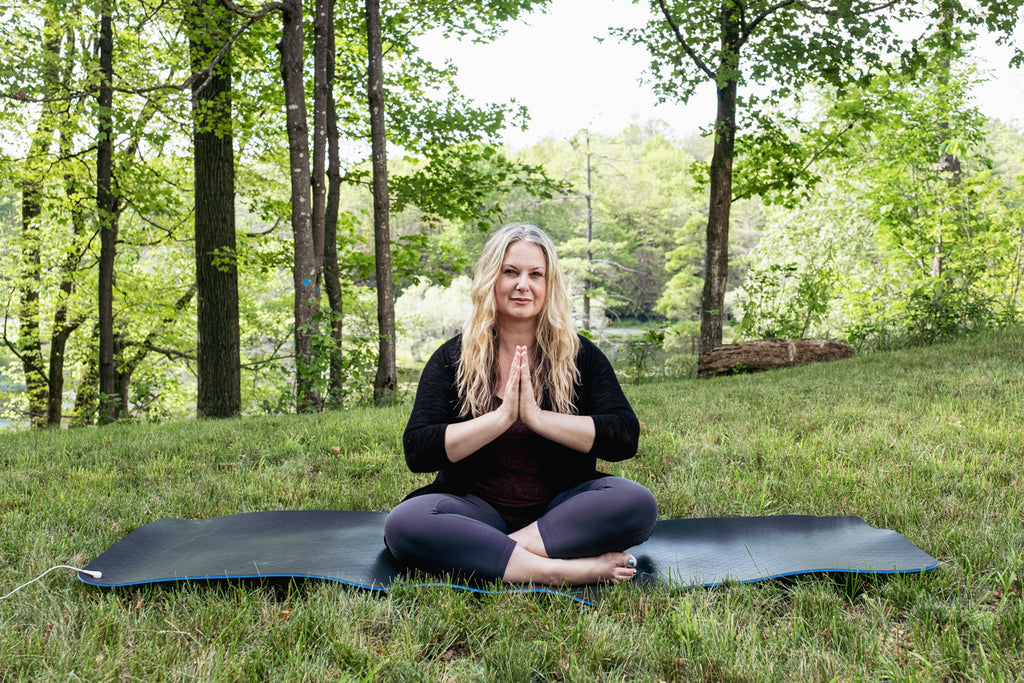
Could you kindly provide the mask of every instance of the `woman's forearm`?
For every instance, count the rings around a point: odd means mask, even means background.
[[[514,423],[516,418],[506,410],[496,410],[482,415],[467,421],[448,424],[445,431],[445,448],[448,459],[453,463],[460,461],[488,444],[509,429]]]
[[[577,451],[584,453],[590,452],[595,442],[596,430],[593,418],[587,415],[575,415],[539,410],[531,414],[528,421],[524,419],[526,426],[533,432],[549,440]]]

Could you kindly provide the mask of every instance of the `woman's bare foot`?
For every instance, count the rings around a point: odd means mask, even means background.
[[[617,583],[631,579],[636,575],[636,558],[625,553],[610,552],[594,557],[571,559],[563,559],[543,557],[531,552],[518,544],[510,557],[502,581],[509,583],[529,583],[551,585],[581,585],[599,583]]]

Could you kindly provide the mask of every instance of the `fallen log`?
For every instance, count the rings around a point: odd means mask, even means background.
[[[698,360],[698,377],[702,378],[762,371],[821,362],[827,362],[852,357],[852,348],[847,344],[831,340],[809,339],[765,339],[722,345],[701,354]]]

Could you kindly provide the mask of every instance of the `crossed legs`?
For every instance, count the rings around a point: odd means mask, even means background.
[[[508,536],[517,542],[507,562],[502,578],[505,583],[530,583],[556,585],[579,585],[604,582],[615,583],[631,579],[636,573],[636,559],[631,555],[620,552],[607,552],[595,557],[579,558],[553,558],[548,556],[535,522]]]
[[[498,511],[474,495],[428,494],[405,500],[391,512],[385,525],[385,538],[388,548],[399,561],[434,571],[449,572],[460,576],[502,580],[510,583],[581,584],[625,581],[635,574],[635,558],[621,551],[647,540],[657,519],[656,502],[648,490],[635,482],[617,477],[605,477],[586,482],[564,492],[554,499],[539,520],[511,533]]]

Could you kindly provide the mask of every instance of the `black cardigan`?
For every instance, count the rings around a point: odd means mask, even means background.
[[[581,482],[603,476],[596,468],[596,460],[621,461],[634,456],[638,447],[639,423],[620,386],[613,369],[604,354],[589,340],[580,336],[580,349],[576,358],[581,380],[575,387],[576,414],[592,416],[595,426],[595,441],[589,453],[583,453],[539,437],[538,457],[546,480],[557,490],[564,490]],[[411,493],[409,497],[429,492],[468,493],[472,488],[475,473],[482,464],[471,455],[455,464],[448,460],[444,444],[446,425],[468,419],[459,416],[459,399],[456,388],[456,370],[461,351],[461,335],[444,342],[427,362],[420,379],[413,409],[405,430],[403,440],[406,461],[412,472],[438,472],[432,484]],[[546,396],[542,408],[551,410]]]

